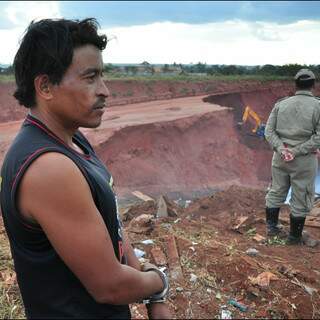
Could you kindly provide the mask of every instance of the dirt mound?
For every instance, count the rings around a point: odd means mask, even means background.
[[[213,218],[217,215],[222,213],[223,215],[226,211],[230,214],[245,215],[255,214],[259,213],[265,209],[264,205],[265,191],[255,189],[239,187],[240,186],[232,186],[224,191],[219,191],[208,197],[202,198],[193,202],[185,211],[185,214],[190,214],[195,213],[200,216],[213,217]]]
[[[153,247],[163,251],[167,260],[167,270],[170,276],[171,285],[169,303],[175,317],[180,318],[221,318],[227,311],[234,318],[289,318],[314,319],[320,317],[320,289],[319,272],[320,262],[318,250],[301,246],[287,246],[276,238],[260,242],[256,235],[265,236],[264,209],[264,193],[258,189],[233,187],[205,198],[195,200],[187,209],[182,208],[178,218],[155,219],[152,231],[146,235],[133,233],[126,229],[135,247],[145,252],[144,258],[154,262]],[[150,203],[144,203],[136,207],[137,211],[130,212],[136,216],[141,212],[151,214]],[[136,304],[132,309],[136,318],[145,317],[145,308]],[[182,278],[176,280],[177,265],[172,263],[174,254],[181,268]],[[249,220],[243,220],[246,227],[235,228],[234,222],[247,216]],[[172,252],[172,241],[177,248],[177,253]],[[145,244],[145,240],[152,240],[154,244]]]

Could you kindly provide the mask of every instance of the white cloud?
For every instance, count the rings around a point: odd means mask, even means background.
[[[265,41],[284,41],[285,39],[281,33],[278,27],[278,25],[276,25],[269,23],[265,23],[257,22],[252,24],[254,28],[252,30],[254,35],[259,39]]]
[[[8,5],[4,10],[7,16],[9,21],[13,23],[15,26],[24,27],[29,24],[33,20],[38,20],[44,18],[57,18],[61,17],[59,6],[59,1],[11,1]]]
[[[209,64],[227,64],[250,65],[276,64],[281,65],[290,63],[309,64],[319,64],[320,44],[317,40],[320,32],[320,21],[300,21],[289,24],[281,24],[262,22],[250,22],[238,20],[230,20],[225,22],[201,24],[194,25],[182,23],[164,22],[138,26],[110,28],[102,30],[109,38],[116,37],[116,39],[110,41],[104,53],[104,61],[112,63],[139,63],[146,61],[153,63],[192,63],[205,62]],[[0,37],[3,44],[0,49],[0,63],[11,63],[18,47],[18,42],[29,22],[33,19],[61,17],[58,2],[12,2],[6,10],[8,16],[15,25],[13,29],[0,29]]]
[[[105,29],[105,33],[110,36],[116,36],[117,40],[110,41],[104,54],[105,62],[122,63],[140,63],[145,60],[151,63],[196,63],[200,61],[210,64],[234,64],[251,65],[276,64],[280,65],[289,63],[312,64],[319,64],[320,45],[318,41],[320,29],[320,21],[300,21],[290,24],[281,24],[261,22],[248,22],[237,20],[223,22],[193,25],[189,24],[167,22],[157,23],[141,26],[124,27]]]
[[[2,44],[0,50],[0,63],[8,64],[12,64],[14,56],[18,48],[18,40],[20,36],[20,35],[23,31],[23,29],[19,29],[15,28],[16,29],[8,29],[0,30],[0,38],[2,42]]]
[[[59,7],[59,3],[56,1],[13,1],[8,3],[8,6],[4,10],[5,13],[8,19],[14,26],[13,28],[9,29],[0,29],[0,37],[3,44],[0,49],[0,63],[12,64],[14,56],[18,48],[19,42],[23,34],[29,23],[33,20],[37,20],[45,18],[60,18],[61,16]]]

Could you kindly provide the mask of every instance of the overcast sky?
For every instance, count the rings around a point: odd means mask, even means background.
[[[11,64],[23,33],[29,22],[34,19],[49,18],[61,18],[80,19],[88,17],[96,17],[101,26],[100,33],[105,33],[111,40],[103,54],[105,63],[140,63],[144,61],[155,64],[160,63],[191,63],[257,65],[271,64],[280,65],[292,63],[307,64],[320,64],[320,2],[316,1],[129,1],[39,1],[35,2],[15,1],[1,1],[0,6],[0,36],[2,44],[0,48],[0,63]]]

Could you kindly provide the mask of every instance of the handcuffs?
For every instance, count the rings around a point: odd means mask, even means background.
[[[161,303],[166,301],[166,297],[168,293],[169,289],[169,284],[167,275],[164,272],[157,268],[153,267],[146,269],[145,272],[151,271],[155,271],[160,276],[162,281],[164,285],[164,289],[160,292],[154,294],[147,298],[143,299],[139,302],[145,304],[157,303]]]

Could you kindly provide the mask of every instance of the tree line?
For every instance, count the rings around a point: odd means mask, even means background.
[[[320,75],[320,65],[304,65],[296,64],[276,65],[268,64],[260,66],[222,65],[209,65],[200,62],[193,65],[181,65],[183,71],[187,73],[204,73],[208,75],[252,75],[275,76],[292,77],[302,68],[308,68],[312,70],[315,74]]]
[[[161,69],[161,73],[195,74],[217,75],[250,75],[273,76],[293,77],[301,68],[310,68],[318,77],[320,74],[320,65],[304,65],[296,64],[276,65],[268,64],[260,66],[225,65],[211,65],[200,62],[196,64],[179,64],[175,63],[171,64],[158,65],[157,70]],[[112,72],[115,73],[120,72],[128,74],[137,74],[141,68],[136,65],[126,65],[120,66],[109,63],[104,65],[104,72],[108,73]],[[7,67],[0,67],[0,74],[9,75],[13,74],[13,69],[12,65]],[[151,74],[155,74],[155,65],[145,63],[145,71]]]
[[[196,64],[177,64],[177,63],[161,65],[161,73],[168,73],[172,72],[184,74],[194,74],[219,75],[250,75],[273,76],[292,77],[302,68],[310,68],[316,75],[320,76],[320,65],[303,65],[297,64],[275,65],[270,64],[254,66],[230,65],[208,65],[208,64],[200,62]],[[136,66],[129,65],[121,68],[126,73],[135,74],[139,72],[139,68]],[[105,72],[114,72],[119,71],[119,67],[109,64],[105,66]],[[153,74],[155,69],[155,65],[148,64],[145,69]]]

